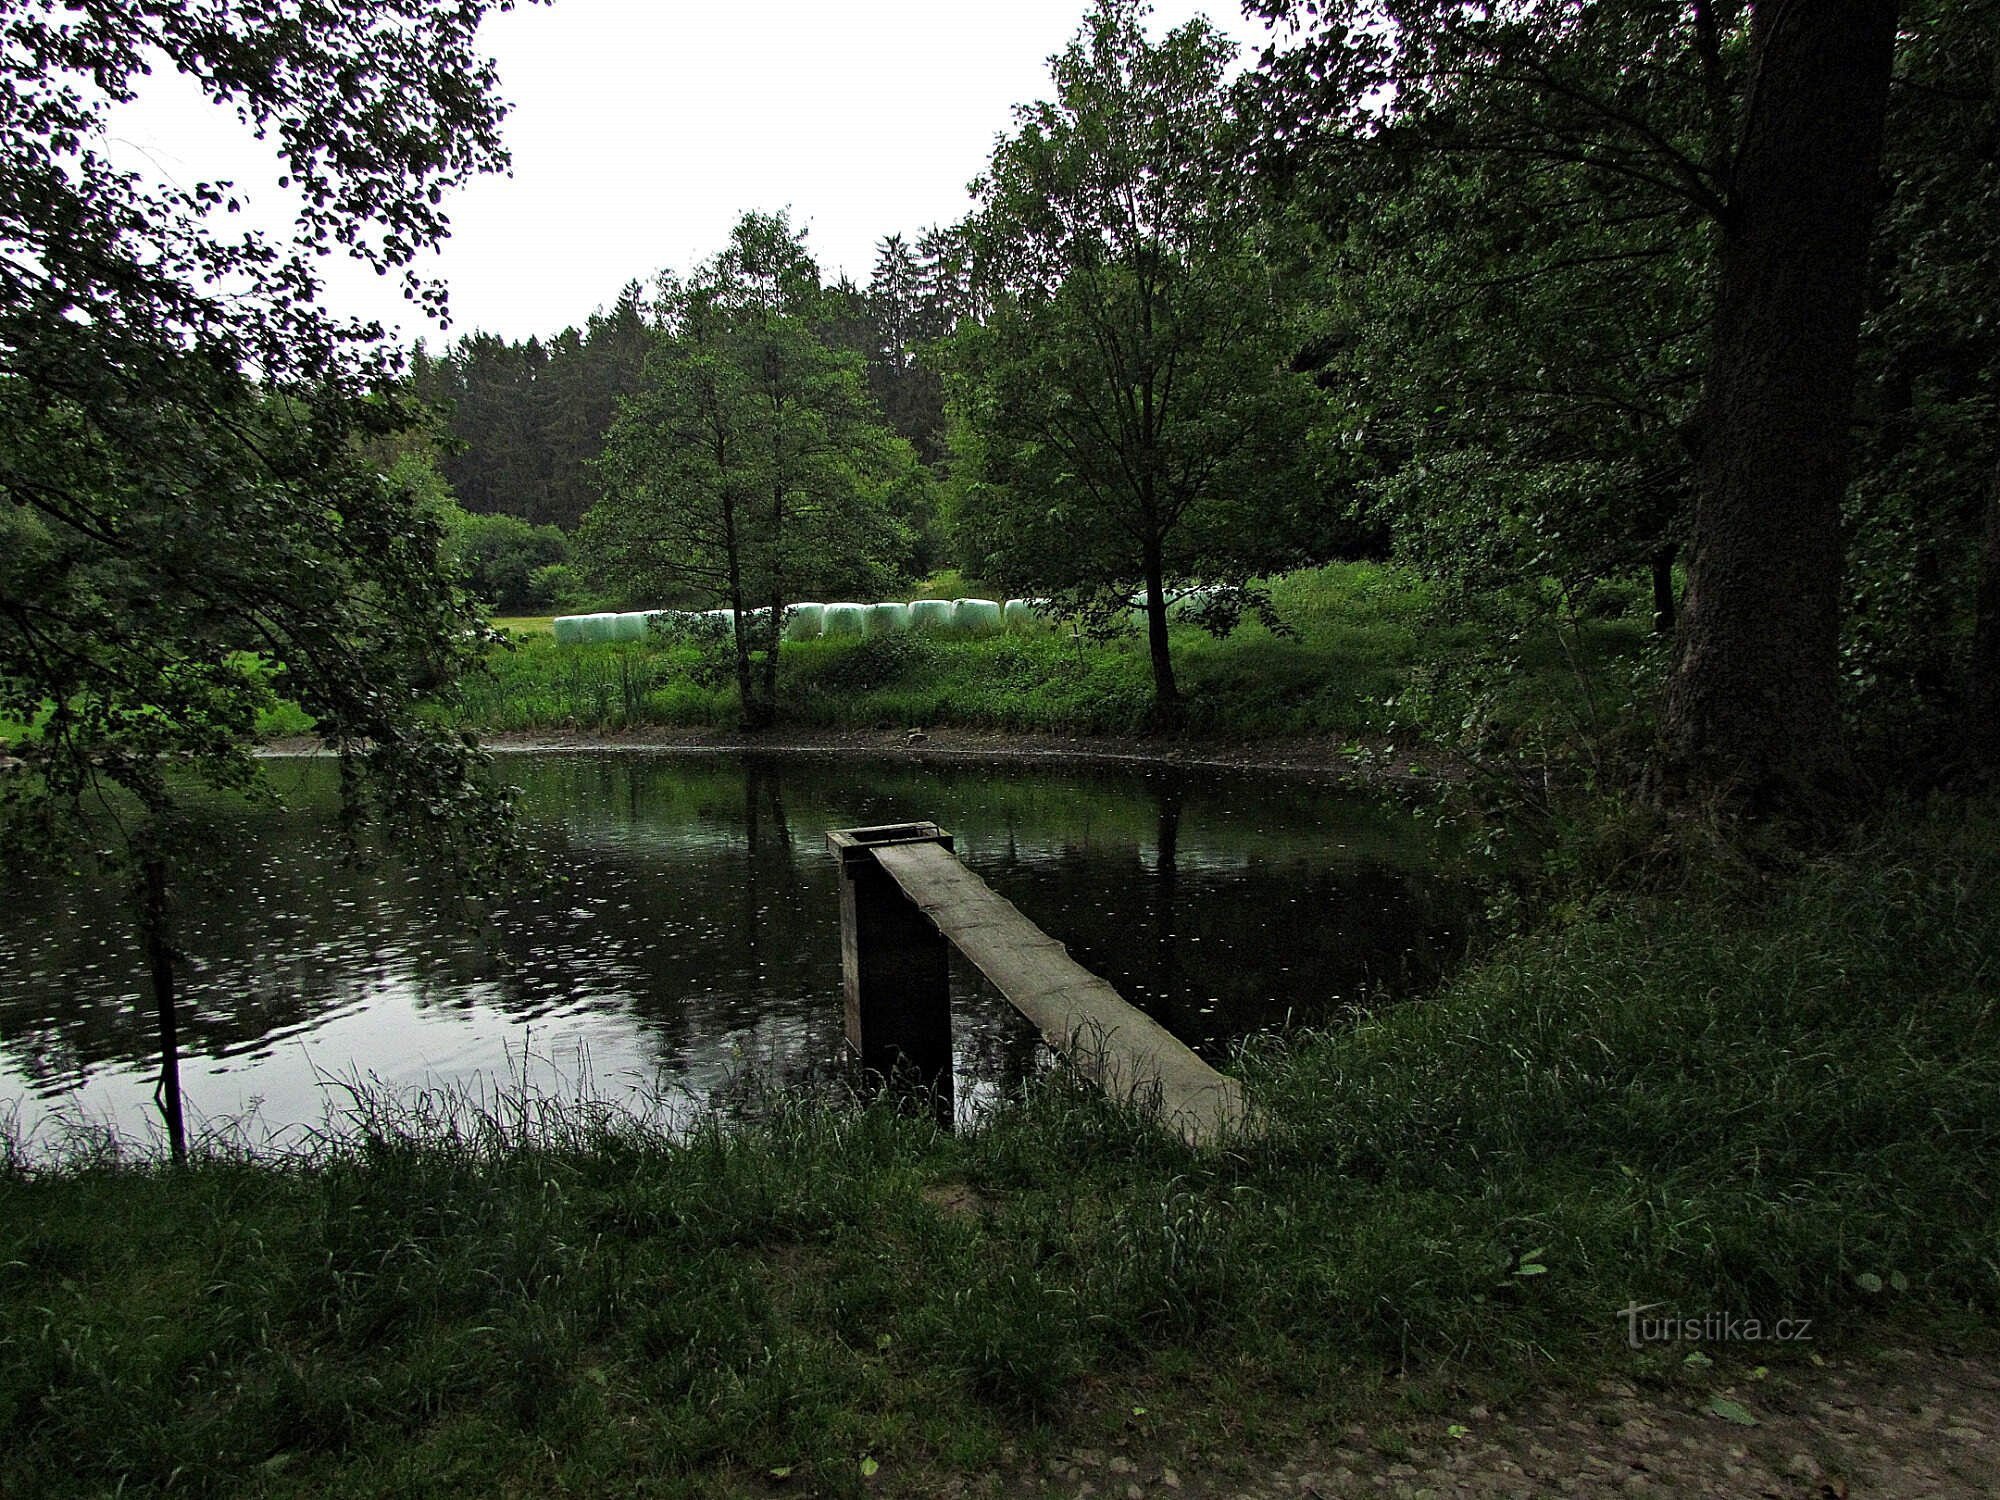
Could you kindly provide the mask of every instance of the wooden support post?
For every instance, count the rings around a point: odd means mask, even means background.
[[[948,943],[936,926],[876,862],[877,848],[920,843],[952,848],[951,836],[930,822],[830,831],[827,841],[839,864],[842,935],[842,980],[847,1040],[865,1071],[885,1079],[906,1081],[931,1095],[949,1119],[952,1072],[952,1052],[948,992]]]

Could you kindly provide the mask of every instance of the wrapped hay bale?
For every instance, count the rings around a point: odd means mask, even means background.
[[[841,602],[824,605],[822,613],[822,637],[826,639],[860,639],[866,632],[866,606],[857,603]]]
[[[648,625],[648,615],[644,612],[626,612],[613,616],[613,639],[619,641],[639,641],[646,637]]]
[[[925,599],[911,602],[908,606],[908,615],[911,628],[920,632],[947,635],[952,633],[953,626],[954,606],[951,600]]]
[[[824,605],[816,602],[794,604],[787,609],[782,638],[789,641],[804,641],[818,638],[822,630]]]
[[[583,640],[590,643],[607,643],[615,640],[617,615],[613,613],[595,613],[582,617]]]
[[[557,645],[572,645],[580,643],[586,639],[583,627],[585,616],[559,616],[552,619],[552,634]]]
[[[910,607],[906,604],[894,602],[878,602],[867,607],[866,616],[867,633],[871,636],[884,635],[903,632],[910,628]]]
[[[1215,593],[1214,589],[1202,587],[1190,587],[1177,591],[1171,595],[1168,606],[1169,617],[1181,618],[1204,606]]]
[[[973,598],[961,598],[954,601],[953,619],[954,633],[964,637],[976,638],[998,635],[1003,627],[1002,605],[997,601]]]

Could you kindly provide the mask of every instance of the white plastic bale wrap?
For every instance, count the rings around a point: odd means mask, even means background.
[[[583,626],[585,616],[563,616],[552,619],[552,634],[557,645],[576,645],[586,639]]]
[[[908,607],[910,626],[920,632],[946,635],[953,632],[954,603],[949,600],[925,599],[911,602]]]
[[[597,613],[585,617],[585,640],[594,643],[607,643],[616,640],[618,614],[614,613]]]
[[[828,639],[858,639],[866,633],[866,606],[857,603],[841,602],[824,605],[822,613],[822,637]]]
[[[961,598],[954,601],[953,621],[955,634],[973,638],[997,635],[1003,630],[1003,606],[997,601],[974,598]]]
[[[644,639],[646,632],[646,615],[642,612],[626,612],[612,616],[612,638],[617,641],[636,641]]]
[[[817,602],[794,604],[788,608],[785,620],[783,634],[785,641],[804,641],[818,638],[822,631],[824,606]]]
[[[878,602],[867,607],[867,633],[871,636],[899,633],[910,629],[910,608],[907,604],[896,602]]]

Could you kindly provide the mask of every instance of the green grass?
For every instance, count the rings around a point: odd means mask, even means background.
[[[1223,640],[1190,626],[1175,626],[1172,639],[1189,732],[1222,736],[1380,735],[1409,722],[1422,686],[1425,714],[1463,715],[1421,676],[1440,654],[1473,656],[1494,631],[1490,620],[1438,628],[1423,590],[1407,573],[1366,564],[1345,564],[1285,576],[1272,585],[1274,602],[1291,635],[1275,634],[1252,620]],[[859,642],[787,644],[781,658],[781,714],[789,724],[836,729],[936,726],[1056,733],[1136,733],[1149,727],[1153,692],[1150,665],[1137,633],[1105,643],[1065,635],[958,641],[906,635]],[[713,659],[688,646],[641,644],[558,647],[546,636],[521,635],[512,650],[494,654],[488,678],[470,683],[459,715],[468,725],[505,730],[728,726],[739,718],[732,683]],[[1503,709],[1515,722],[1578,716],[1586,699],[1618,691],[1617,666],[1643,651],[1643,627],[1635,618],[1598,623],[1568,649],[1546,630],[1523,632],[1520,669],[1495,676],[1504,688]]]
[[[762,1494],[777,1467],[795,1492],[932,1494],[1015,1448],[1025,1459],[1115,1437],[1232,1452],[1388,1399],[1419,1423],[1470,1389],[1491,1397],[1610,1368],[1689,1397],[1804,1349],[1712,1348],[1714,1367],[1686,1366],[1683,1348],[1624,1349],[1620,1307],[1813,1319],[1823,1348],[1897,1320],[1932,1334],[1989,1320],[1999,1306],[2000,817],[1959,807],[1879,832],[1760,887],[1719,881],[1668,900],[1629,895],[1497,950],[1430,1001],[1392,1009],[1350,1031],[1297,1037],[1240,1059],[1270,1118],[1260,1142],[1197,1159],[1060,1075],[958,1139],[888,1110],[775,1098],[751,1121],[674,1138],[639,1121],[548,1100],[453,1112],[356,1104],[353,1139],[274,1165],[213,1154],[183,1174],[85,1149],[63,1170],[0,1168],[0,1494]]]
[[[276,696],[268,686],[268,663],[254,652],[233,653],[232,664],[247,669],[264,701],[255,711],[254,732],[259,739],[308,734],[313,730],[315,720],[294,702]],[[53,705],[45,702],[41,713],[31,722],[16,721],[0,715],[0,744],[13,745],[28,743],[38,739],[53,714]]]

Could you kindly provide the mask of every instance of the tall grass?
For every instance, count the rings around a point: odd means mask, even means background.
[[[1881,830],[1761,888],[1719,883],[1669,902],[1629,896],[1499,950],[1432,1000],[1388,1010],[1353,1029],[1262,1045],[1239,1062],[1265,1112],[1263,1135],[1217,1155],[1194,1156],[1058,1072],[957,1138],[886,1106],[775,1096],[744,1121],[670,1131],[661,1122],[548,1098],[445,1110],[358,1096],[343,1129],[278,1162],[216,1148],[184,1172],[97,1153],[58,1169],[0,1154],[0,1494],[760,1493],[775,1470],[814,1492],[936,1494],[950,1475],[1131,1427],[1240,1446],[1302,1399],[1321,1417],[1391,1388],[1420,1413],[1442,1386],[1514,1386],[1612,1366],[1654,1383],[1722,1381],[1731,1361],[1777,1362],[1784,1348],[1718,1349],[1712,1374],[1684,1363],[1685,1347],[1624,1348],[1621,1307],[1811,1319],[1821,1347],[1896,1317],[1935,1329],[2000,1311],[2000,851],[2000,817],[1958,810]]]

